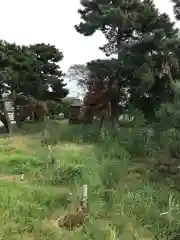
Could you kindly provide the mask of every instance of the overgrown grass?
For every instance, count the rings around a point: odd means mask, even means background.
[[[10,137],[0,137],[0,189],[1,193],[0,204],[0,215],[1,219],[0,232],[0,239],[21,239],[30,240],[49,239],[53,240],[60,239],[84,239],[113,240],[113,234],[120,236],[124,240],[139,239],[166,239],[173,234],[177,235],[180,225],[180,204],[178,187],[180,178],[177,170],[173,177],[167,172],[160,173],[155,165],[158,161],[164,158],[170,160],[172,153],[179,154],[179,145],[180,135],[171,131],[164,132],[158,135],[149,136],[149,127],[139,127],[129,128],[121,127],[118,133],[106,132],[100,133],[97,126],[68,126],[66,122],[56,121],[47,121],[49,122],[33,125],[28,124],[16,132]],[[69,232],[56,226],[55,221],[61,214],[76,207],[78,202],[79,190],[84,183],[89,185],[89,215],[85,227]],[[53,144],[53,155],[57,165],[52,165],[48,157],[48,150],[46,144]],[[25,173],[25,181],[20,181],[20,173]],[[164,212],[169,214],[160,215]]]

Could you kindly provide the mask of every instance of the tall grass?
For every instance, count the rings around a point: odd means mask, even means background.
[[[161,158],[171,159],[173,153],[178,158],[180,134],[176,131],[164,131],[157,135],[153,131],[152,126],[141,126],[137,124],[132,128],[121,127],[119,131],[115,133],[105,130],[101,134],[97,126],[68,126],[65,122],[51,121],[44,125],[24,126],[21,133],[11,138],[1,139],[0,168],[3,176],[0,185],[2,197],[0,201],[2,224],[0,230],[2,239],[58,239],[113,239],[113,236],[119,236],[123,239],[167,239],[173,234],[178,234],[180,216],[179,212],[180,208],[178,187],[178,170],[172,178],[168,172],[159,173],[157,164]],[[89,196],[89,215],[85,227],[69,232],[55,227],[52,223],[58,215],[71,209],[77,205],[79,190],[83,184],[88,184]],[[8,176],[20,174],[21,172],[25,173],[25,183],[9,181]],[[49,164],[47,145],[52,143],[53,156],[56,160],[57,165]],[[26,144],[19,148],[15,144],[14,139],[27,138]],[[45,126],[48,134],[44,134]],[[162,215],[165,211],[167,214]]]

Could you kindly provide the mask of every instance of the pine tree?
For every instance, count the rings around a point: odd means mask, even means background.
[[[180,1],[178,0],[171,0],[173,4],[174,13],[177,20],[180,20]]]
[[[179,50],[179,31],[174,26],[167,14],[160,14],[151,0],[146,0],[142,1],[138,0],[122,0],[116,1],[104,0],[96,0],[92,1],[84,1],[81,3],[83,8],[78,11],[80,14],[83,21],[75,27],[78,32],[86,36],[90,36],[96,31],[101,31],[105,36],[108,43],[100,48],[108,55],[117,54],[119,65],[119,81],[128,89],[130,96],[130,101],[136,108],[140,108],[147,115],[153,115],[154,109],[159,107],[160,103],[172,99],[173,92],[169,86],[169,79],[167,74],[162,74],[162,69],[165,62],[167,62],[173,65],[172,70],[173,77],[179,75],[178,70],[176,66],[179,60],[177,57]]]
[[[16,109],[16,94],[19,93],[26,96],[31,95],[38,100],[54,100],[59,101],[68,94],[68,90],[64,87],[67,85],[63,83],[63,74],[58,64],[63,58],[63,54],[54,46],[42,44],[38,44],[31,46],[21,46],[4,41],[0,41],[0,99],[2,99],[3,93],[10,92],[14,102],[15,110],[15,117],[17,112]],[[5,108],[2,100],[2,109],[6,119],[5,125],[7,126],[9,121],[8,116],[6,113]]]
[[[26,91],[30,91],[30,92],[36,99],[45,100],[57,100],[57,101],[64,97],[68,94],[68,90],[64,87],[67,85],[63,82],[63,78],[64,74],[62,72],[58,63],[63,59],[63,54],[56,47],[52,45],[41,44],[37,44],[35,45],[31,45],[29,49],[35,54],[36,60],[34,63],[33,67],[34,75],[30,75],[31,83],[31,87]]]

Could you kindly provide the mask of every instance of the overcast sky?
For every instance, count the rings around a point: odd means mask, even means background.
[[[80,19],[77,11],[80,5],[78,0],[27,0],[0,0],[1,5],[0,24],[0,39],[2,39],[19,44],[31,44],[41,42],[53,44],[62,51],[64,55],[64,59],[61,65],[62,69],[66,72],[68,70],[69,66],[75,63],[85,63],[93,59],[100,58],[104,58],[104,54],[97,48],[105,42],[104,38],[100,33],[96,33],[93,37],[85,37],[76,32],[73,25],[80,23]],[[173,18],[172,5],[169,0],[156,0],[156,3],[161,12],[167,12]],[[68,85],[70,89],[76,91],[75,85],[72,83]]]

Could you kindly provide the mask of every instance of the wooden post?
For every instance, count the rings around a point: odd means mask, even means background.
[[[85,185],[83,185],[82,192],[82,204],[85,209],[87,208],[88,202],[88,188],[87,184]]]
[[[49,162],[48,160],[48,164],[51,163],[52,165],[56,165],[56,169],[57,167],[57,162],[54,156],[53,157],[52,145],[48,145],[48,149],[49,153],[48,158]]]

